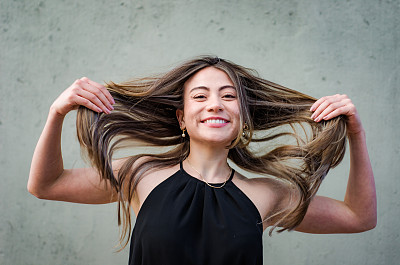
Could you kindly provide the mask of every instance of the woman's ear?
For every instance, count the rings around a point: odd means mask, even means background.
[[[176,115],[181,128],[181,129],[186,128],[184,120],[184,116],[183,111],[182,109],[177,109],[176,111]]]

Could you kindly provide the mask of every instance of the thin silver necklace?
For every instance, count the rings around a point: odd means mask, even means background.
[[[186,160],[191,168],[197,172],[203,182],[207,184],[209,187],[216,188],[220,188],[224,187],[227,182],[229,179],[232,172],[232,168],[228,165],[230,169],[230,171],[224,183],[220,186],[216,186],[212,185],[206,181],[200,173],[200,172],[195,169],[191,164],[189,161],[188,157]]]

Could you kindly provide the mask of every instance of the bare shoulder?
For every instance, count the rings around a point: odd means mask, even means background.
[[[236,171],[235,177],[233,180],[234,184],[245,193],[247,197],[251,200],[258,210],[263,220],[268,217],[271,213],[276,207],[279,202],[283,188],[283,185],[278,181],[273,178],[265,177],[261,177],[249,178],[243,175]]]
[[[142,177],[139,181],[136,187],[134,199],[131,203],[133,209],[136,215],[137,215],[144,201],[154,188],[167,179],[179,170],[179,164],[162,168],[152,169],[145,172]]]
[[[276,196],[276,195],[283,187],[282,183],[279,181],[271,177],[252,177],[254,178],[247,177],[238,172],[236,172],[234,182],[238,185],[242,188],[247,189],[253,193],[261,193],[269,196],[271,195]]]
[[[177,171],[179,170],[179,164],[177,164],[177,165],[154,169],[150,169],[146,172],[144,173],[142,178],[139,180],[137,188],[137,192],[140,192],[144,190],[151,189],[151,190],[156,186],[168,178],[172,175]]]

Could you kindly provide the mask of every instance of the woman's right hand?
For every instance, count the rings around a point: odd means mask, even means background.
[[[86,107],[96,112],[103,112],[108,114],[114,109],[111,104],[115,104],[115,102],[108,90],[102,85],[98,83],[93,81],[86,77],[81,77],[83,78],[78,79],[59,96],[54,102],[51,107],[58,115],[64,116],[72,110],[77,109],[81,105]]]

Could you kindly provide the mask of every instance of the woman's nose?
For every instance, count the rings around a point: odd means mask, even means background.
[[[224,109],[221,99],[218,97],[211,97],[209,100],[209,105],[208,103],[207,109],[208,111],[212,111],[216,112],[221,111]]]

